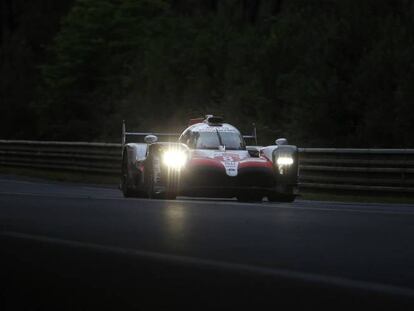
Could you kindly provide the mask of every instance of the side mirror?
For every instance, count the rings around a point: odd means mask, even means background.
[[[288,145],[288,142],[286,138],[278,138],[280,139],[276,139],[275,143],[277,144],[275,145]]]
[[[145,143],[150,144],[154,143],[158,141],[158,137],[154,135],[146,135],[144,139]]]

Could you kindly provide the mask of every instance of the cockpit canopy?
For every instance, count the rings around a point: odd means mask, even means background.
[[[220,146],[224,146],[226,150],[246,150],[246,146],[244,140],[242,136],[239,132],[235,131],[221,131],[217,129],[213,130],[205,131],[193,131],[189,129],[180,137],[180,142],[186,144],[189,148],[193,149],[197,149],[218,150]]]

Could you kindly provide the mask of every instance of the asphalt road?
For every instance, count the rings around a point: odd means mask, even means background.
[[[174,201],[138,199],[124,199],[116,188],[18,179],[0,175],[0,235],[3,251],[25,242],[26,257],[32,256],[27,250],[27,245],[58,245],[62,247],[92,249],[105,253],[122,253],[149,258],[167,259],[216,267],[242,270],[308,281],[336,285],[346,288],[369,289],[414,298],[414,205],[392,204],[363,204],[324,202],[298,200],[293,203],[240,203],[230,200],[180,198]],[[9,261],[7,271],[3,270],[9,279],[13,279],[12,266]],[[13,309],[9,302],[8,309]]]

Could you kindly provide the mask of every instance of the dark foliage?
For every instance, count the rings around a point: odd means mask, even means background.
[[[285,136],[300,146],[377,147],[414,147],[414,76],[414,3],[406,0],[323,1],[241,0],[210,1],[179,0],[77,0],[59,26],[58,21],[71,1],[43,1],[36,11],[31,2],[20,6],[24,13],[18,21],[12,21],[16,13],[7,13],[2,20],[1,58],[2,137],[33,137],[41,139],[86,140],[118,140],[121,120],[126,119],[129,125],[141,130],[181,130],[188,118],[207,113],[219,113],[245,131],[250,131],[252,122],[256,122],[263,143],[270,143],[275,137]],[[9,9],[11,1],[3,0],[5,7]],[[49,47],[46,53],[43,47],[46,42]]]
[[[31,106],[36,96],[36,89],[41,79],[40,71],[37,66],[48,61],[45,56],[45,48],[59,29],[59,23],[62,16],[66,13],[74,0],[39,0],[35,1],[13,0],[0,0],[0,138],[36,138],[35,128],[37,121]]]

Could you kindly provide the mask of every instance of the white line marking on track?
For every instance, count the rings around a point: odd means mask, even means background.
[[[9,231],[0,233],[0,235],[7,238],[11,238],[28,240],[64,246],[73,247],[119,255],[125,255],[153,260],[158,260],[171,262],[179,264],[187,264],[197,266],[227,270],[235,272],[245,272],[271,276],[278,278],[286,278],[303,282],[312,283],[318,283],[324,285],[341,287],[345,289],[357,289],[380,293],[385,293],[398,295],[411,298],[414,298],[414,289],[374,282],[356,280],[340,277],[330,276],[312,273],[301,272],[285,269],[269,267],[262,267],[230,262],[169,254],[116,247],[84,242],[69,240],[38,235],[34,235]]]

